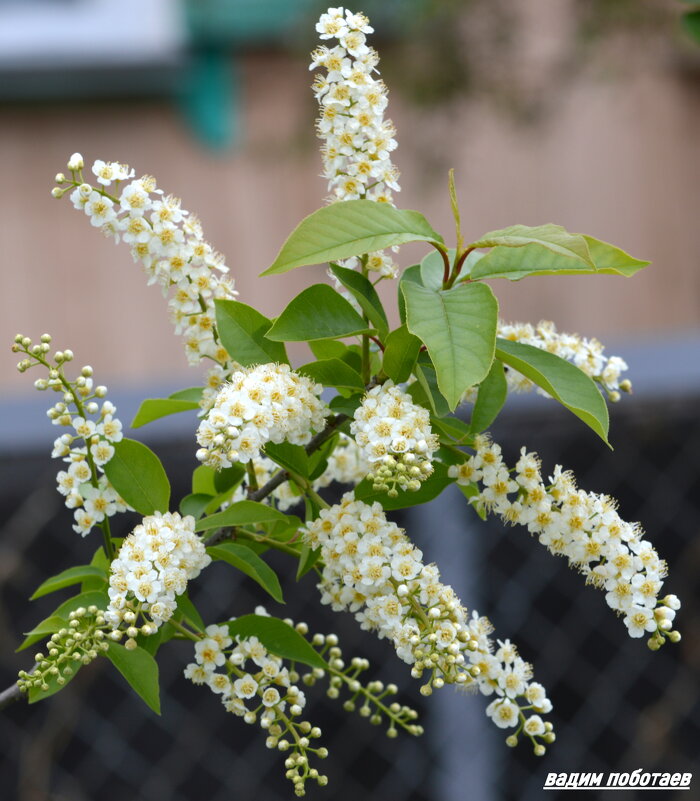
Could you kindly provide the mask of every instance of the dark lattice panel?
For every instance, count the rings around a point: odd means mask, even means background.
[[[296,585],[291,577],[282,583],[288,606],[269,610],[307,620],[314,630],[338,632],[347,652],[369,656],[379,677],[399,683],[406,699],[425,713],[426,736],[416,741],[402,736],[393,741],[358,717],[348,717],[319,693],[307,691],[309,718],[322,727],[332,757],[323,764],[331,785],[310,792],[310,798],[457,801],[470,797],[503,801],[539,799],[546,772],[626,770],[690,771],[700,737],[697,632],[698,606],[694,578],[700,565],[698,530],[700,427],[693,402],[654,406],[628,398],[614,410],[612,454],[583,425],[546,402],[507,416],[494,433],[511,461],[522,443],[541,453],[546,471],[559,462],[575,470],[581,487],[617,496],[624,517],[641,521],[671,569],[665,590],[681,595],[684,605],[679,620],[684,642],[652,654],[641,640],[631,640],[598,591],[584,586],[581,579],[521,529],[482,524],[455,492],[400,519],[431,560],[437,560],[466,603],[491,617],[499,637],[516,640],[553,698],[558,739],[545,759],[537,759],[524,749],[509,750],[483,712],[485,699],[462,697],[446,689],[425,702],[390,646],[360,631],[348,615],[334,615],[319,606],[311,577]],[[213,693],[185,682],[180,673],[192,654],[187,644],[173,643],[160,653],[163,713],[159,719],[128,693],[110,666],[99,661],[86,669],[63,692],[36,706],[16,705],[0,716],[0,797],[20,801],[124,801],[186,801],[292,797],[279,756],[265,749],[263,732],[225,713]],[[70,515],[53,489],[54,468],[43,455],[3,459],[0,543],[0,677],[4,687],[31,658],[31,652],[12,654],[20,635],[55,607],[54,595],[29,605],[25,599],[46,575],[90,558],[97,536],[82,540],[70,530]],[[267,599],[245,578],[238,582],[224,566],[213,565],[191,593],[208,621],[244,613]],[[159,453],[175,472],[174,497],[187,492],[187,466],[177,463],[190,444],[156,446]],[[134,520],[116,518],[124,534]],[[284,569],[284,555],[275,555],[275,566]]]

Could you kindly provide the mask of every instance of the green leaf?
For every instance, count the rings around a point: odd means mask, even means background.
[[[150,515],[157,511],[167,512],[169,507],[170,493],[170,485],[164,469],[158,457],[146,445],[134,440],[126,438],[114,444],[114,455],[104,466],[104,471],[115,490],[126,502],[142,515]]]
[[[217,472],[210,467],[205,465],[200,465],[193,471],[192,478],[192,493],[197,494],[205,494],[213,496],[218,493],[215,481]]]
[[[252,307],[238,301],[230,300],[215,300],[217,327],[221,341],[232,359],[244,366],[249,366],[272,362],[289,363],[284,344],[271,341],[266,336],[273,322]]]
[[[582,236],[588,246],[593,265],[567,257],[538,244],[531,244],[519,248],[497,247],[484,254],[472,271],[471,279],[505,278],[516,281],[528,276],[547,275],[615,274],[629,277],[650,263],[635,259],[622,250],[592,237]]]
[[[541,226],[532,227],[521,225],[516,225],[486,233],[478,240],[470,244],[469,248],[489,248],[502,246],[509,247],[521,247],[533,244],[540,245],[562,256],[583,262],[591,267],[594,266],[585,238],[578,234],[571,234],[561,226],[552,224],[546,224]],[[477,268],[483,264],[482,259]]]
[[[301,266],[317,264],[344,259],[412,241],[427,241],[442,242],[442,237],[434,231],[426,219],[417,211],[399,210],[388,204],[362,199],[333,203],[318,210],[305,218],[289,236],[273,263],[262,275],[280,274]]]
[[[198,404],[202,397],[203,393],[203,387],[190,387],[175,392],[167,397],[171,400],[177,400],[194,402]]]
[[[535,347],[498,338],[496,352],[497,358],[529,378],[561,403],[590,427],[608,444],[607,436],[609,423],[607,406],[594,381],[575,365],[553,354]]]
[[[321,548],[319,548],[312,550],[309,546],[304,544],[301,549],[300,554],[298,567],[296,575],[296,580],[298,581],[307,573],[312,569],[320,557],[321,553]]]
[[[166,625],[162,625],[152,634],[146,635],[139,633],[136,638],[137,646],[148,653],[154,658],[161,644],[165,641],[164,638],[167,632]]]
[[[383,356],[382,369],[396,384],[408,381],[413,370],[421,345],[420,339],[409,332],[407,326],[403,325],[391,332],[386,339],[385,350]]]
[[[199,532],[212,529],[278,521],[290,522],[294,520],[294,516],[288,516],[265,504],[247,500],[243,500],[233,504],[223,511],[201,519],[196,524],[195,531]]]
[[[304,447],[286,442],[277,444],[273,443],[268,443],[265,447],[265,454],[283,468],[304,478],[308,478],[309,470],[308,456]]]
[[[297,368],[297,372],[307,376],[316,382],[327,386],[364,392],[365,386],[359,373],[351,367],[347,363],[336,358],[331,358],[309,363]]]
[[[491,425],[498,415],[505,402],[507,394],[507,384],[503,365],[499,360],[495,360],[486,378],[480,384],[471,417],[471,431],[476,434],[486,430]]]
[[[24,650],[39,641],[67,626],[67,621],[63,618],[56,615],[52,615],[42,621],[30,631],[25,633],[25,638],[21,645],[15,650],[18,652]]]
[[[355,270],[342,267],[332,264],[330,270],[340,282],[355,298],[371,323],[377,328],[380,338],[384,338],[388,332],[389,328],[387,317],[380,299],[372,283],[363,275]]]
[[[201,517],[214,496],[194,492],[186,496],[180,502],[180,515],[192,515],[196,521]]]
[[[191,600],[186,591],[177,597],[177,607],[176,611],[177,619],[183,618],[191,624],[197,631],[204,632],[206,626],[200,614]]]
[[[650,261],[638,260],[623,250],[610,244],[586,235],[582,235],[588,244],[589,251],[594,262],[597,273],[622,275],[626,277],[630,277],[640,270],[649,265]]]
[[[442,288],[444,273],[444,262],[440,252],[436,250],[433,250],[422,259],[419,269],[420,275],[420,283],[426,287],[438,290]],[[456,253],[455,249],[449,249],[448,254],[448,259],[451,266]]]
[[[373,490],[371,481],[365,479],[357,485],[354,492],[355,498],[371,505],[375,501],[379,502],[386,511],[407,508],[429,502],[440,495],[445,488],[455,480],[447,475],[448,467],[439,462],[434,462],[434,473],[421,484],[421,488],[415,492],[404,491],[399,489],[397,497],[393,498],[389,497],[386,492],[380,492]]]
[[[437,381],[437,375],[433,365],[429,363],[429,358],[426,362],[422,362],[420,358],[414,368],[415,375],[427,398],[432,412],[439,417],[445,417],[451,412],[446,400],[439,389]]]
[[[77,595],[65,601],[53,612],[53,616],[57,616],[62,618],[67,621],[70,613],[81,607],[88,607],[93,605],[100,609],[106,609],[109,604],[109,597],[106,591],[88,591]]]
[[[437,418],[431,417],[431,427],[443,435],[449,440],[462,444],[470,444],[473,440],[473,434],[470,426],[457,417]]]
[[[292,300],[277,319],[267,334],[268,339],[279,341],[308,341],[322,339],[331,339],[349,336],[369,331],[366,323],[349,302],[327,284],[315,284],[304,290]]]
[[[700,10],[696,10],[683,15],[681,19],[681,23],[687,34],[697,42],[700,42]]]
[[[285,603],[277,574],[253,551],[242,544],[230,542],[225,542],[206,549],[212,559],[224,561],[236,568],[254,580],[274,598],[278,603]]]
[[[336,414],[344,414],[351,418],[353,417],[355,411],[361,404],[364,393],[357,393],[359,394],[354,394],[347,398],[339,395],[334,398],[332,398],[328,405],[331,410]]]
[[[241,617],[227,623],[230,635],[243,640],[255,636],[269,650],[274,654],[282,658],[324,669],[328,668],[327,663],[296,630],[280,619],[273,617],[249,614]]]
[[[420,271],[420,264],[410,266],[404,270],[400,276],[397,288],[397,298],[400,321],[402,325],[406,323],[406,303],[404,298],[403,285],[406,282],[415,283],[422,286],[422,279]]]
[[[158,666],[154,658],[145,650],[139,647],[129,650],[116,642],[108,641],[108,648],[106,655],[132,688],[156,714],[160,715],[159,678]]]
[[[80,583],[87,578],[97,577],[106,582],[107,578],[106,572],[102,569],[87,565],[82,565],[69,568],[54,576],[44,581],[37,589],[30,598],[31,601],[69,586]]]
[[[494,354],[498,312],[498,303],[490,288],[484,284],[460,284],[448,290],[435,290],[407,281],[402,284],[406,304],[408,329],[425,344],[436,370],[439,389],[446,399],[451,410],[456,407],[466,389],[481,382],[489,372]]]
[[[243,464],[236,463],[229,467],[215,472],[214,477],[214,485],[217,493],[223,493],[239,485],[242,481],[246,474],[246,470]]]
[[[335,358],[340,360],[344,360],[350,350],[347,345],[339,341],[327,339],[328,340],[316,340],[308,343],[311,350],[316,359],[321,360],[326,360]]]
[[[138,428],[157,419],[173,414],[181,412],[199,409],[199,404],[193,401],[157,398],[159,399],[145,399],[141,404],[136,414],[131,423],[131,428]]]

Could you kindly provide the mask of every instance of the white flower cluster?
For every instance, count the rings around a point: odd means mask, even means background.
[[[70,197],[76,209],[84,211],[93,226],[97,227],[116,242],[122,241],[129,246],[134,260],[141,263],[151,283],[158,283],[169,298],[168,304],[176,332],[184,337],[188,361],[194,365],[206,358],[218,363],[209,373],[203,403],[207,402],[231,369],[235,367],[218,341],[216,333],[214,299],[232,299],[237,295],[223,258],[204,239],[201,225],[197,218],[182,208],[180,200],[157,189],[155,179],[148,175],[134,180],[135,172],[126,165],[115,162],[95,161],[92,167],[97,187],[83,180],[83,160],[79,153],[74,155],[67,166],[72,173],[72,179],[57,175],[58,186],[53,196],[60,197],[74,187]]]
[[[335,611],[350,610],[363,627],[391,640],[399,657],[412,667],[412,675],[417,679],[428,673],[428,681],[420,689],[426,695],[448,683],[464,687],[479,686],[485,694],[497,694],[489,713],[501,727],[527,724],[523,710],[533,708],[526,694],[530,687],[531,668],[516,656],[515,649],[491,656],[490,624],[476,614],[471,620],[451,587],[442,583],[437,565],[422,563],[422,552],[411,543],[401,528],[387,520],[379,503],[368,505],[355,499],[353,493],[347,493],[339,504],[321,511],[320,516],[303,531],[303,542],[312,548],[320,548],[323,565],[320,588],[322,604],[330,604]],[[531,738],[550,736],[551,727],[531,732]],[[544,697],[534,710],[544,712],[551,707]],[[539,754],[544,748],[541,743],[535,743]],[[536,720],[529,728],[539,729]]]
[[[206,636],[195,643],[195,662],[187,665],[183,674],[195,684],[206,685],[219,696],[226,710],[240,717],[248,724],[258,723],[268,733],[267,746],[289,754],[285,763],[288,778],[292,780],[297,795],[304,795],[304,782],[309,778],[315,779],[322,787],[328,779],[309,766],[307,752],[313,752],[320,758],[327,756],[327,749],[314,747],[310,742],[321,736],[321,730],[300,718],[306,704],[305,693],[294,683],[298,678],[298,674],[290,672],[280,657],[274,655],[255,637],[232,639],[227,626],[209,625],[205,631]],[[255,612],[260,615],[268,614],[259,607]]]
[[[622,616],[631,637],[642,637],[646,632],[653,634],[647,644],[655,650],[668,638],[676,643],[681,635],[671,628],[679,602],[675,596],[666,596],[659,604],[658,597],[668,570],[638,524],[625,522],[616,511],[616,502],[610,497],[577,489],[574,476],[557,465],[547,487],[542,480],[539,457],[523,448],[512,476],[503,460],[500,446],[485,436],[478,436],[475,443],[476,453],[463,464],[449,467],[449,474],[463,485],[482,484],[481,490],[471,501],[496,513],[507,523],[525,525],[551,553],[567,557],[570,564],[585,576],[587,581],[606,591],[606,603]]]
[[[626,362],[618,356],[605,356],[604,347],[597,339],[587,339],[575,334],[570,334],[557,331],[553,322],[541,321],[535,326],[528,323],[516,323],[510,324],[500,321],[498,328],[499,337],[545,350],[571,362],[599,384],[606,392],[611,401],[619,401],[620,391],[631,392],[631,383],[628,379],[620,380],[621,374],[629,368]],[[535,386],[532,381],[517,371],[506,366],[506,375],[510,390],[523,392],[532,390]],[[538,389],[539,394],[548,395],[544,390]]]
[[[61,394],[61,399],[46,411],[53,424],[72,429],[71,433],[64,433],[55,440],[51,457],[61,459],[68,464],[68,468],[57,473],[57,489],[65,498],[65,505],[74,511],[74,530],[84,537],[97,525],[114,515],[130,509],[110,484],[104,472],[104,467],[114,455],[114,444],[123,438],[121,422],[115,417],[116,406],[105,399],[107,386],[94,386],[92,367],[85,365],[77,379],[69,382],[64,373],[64,366],[74,358],[72,350],[56,351],[53,356],[54,367],[47,361],[52,336],[46,334],[42,335],[40,344],[33,345],[30,338],[17,334],[13,351],[23,351],[30,356],[17,365],[21,372],[37,364],[49,368],[49,377],[37,379],[34,385],[39,391],[52,390]]]
[[[360,406],[356,409],[350,429],[365,459],[369,462],[373,469],[369,476],[374,482],[374,489],[387,491],[391,497],[398,495],[397,485],[403,490],[417,491],[423,481],[433,473],[432,456],[438,446],[438,439],[431,431],[428,411],[414,403],[411,397],[390,381],[371,389],[365,396]]]
[[[221,388],[207,417],[200,423],[197,433],[197,440],[201,447],[195,454],[200,461],[218,470],[230,466],[234,462],[246,463],[261,456],[260,451],[267,442],[279,443],[286,441],[299,445],[306,444],[311,438],[313,430],[319,431],[323,428],[328,409],[319,397],[324,387],[293,371],[288,365],[271,363],[243,369],[232,373],[230,382]]]
[[[144,518],[125,539],[111,565],[108,591],[110,602],[104,616],[116,631],[126,622],[127,647],[134,647],[137,633],[152,634],[165,622],[170,619],[176,608],[176,597],[186,591],[188,581],[195,578],[211,561],[203,543],[194,531],[195,521],[191,516],[182,517],[179,513],[156,513]],[[139,614],[147,622],[138,627]]]
[[[392,191],[400,191],[398,170],[392,163],[390,153],[397,148],[394,125],[383,117],[388,103],[386,86],[383,81],[373,77],[379,60],[377,52],[366,44],[366,34],[373,32],[366,17],[338,7],[328,9],[316,26],[322,40],[338,40],[332,47],[322,46],[312,53],[310,69],[325,68],[326,74],[317,77],[313,85],[315,96],[321,107],[321,115],[317,122],[317,134],[324,142],[322,150],[324,172],[333,200],[348,200],[364,198],[393,205]],[[377,272],[383,277],[396,277],[398,269],[394,261],[383,250],[368,255],[366,268]]]

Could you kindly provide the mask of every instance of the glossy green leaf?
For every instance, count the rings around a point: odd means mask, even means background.
[[[69,613],[81,607],[88,607],[93,605],[100,609],[106,609],[109,604],[109,597],[106,591],[102,590],[94,590],[78,594],[70,598],[64,602],[53,612],[53,616],[58,616],[68,621]]]
[[[197,494],[206,494],[214,496],[218,493],[215,481],[216,479],[216,471],[212,468],[206,465],[200,465],[193,471],[192,478],[192,493]]]
[[[227,623],[231,636],[242,640],[255,636],[269,650],[274,654],[283,658],[327,670],[328,664],[295,629],[280,619],[273,617],[249,614],[241,617]]]
[[[193,626],[193,628],[202,633],[205,629],[206,625],[199,612],[189,597],[188,593],[184,592],[177,597],[177,606],[175,616],[177,620],[184,619]]]
[[[283,468],[304,478],[308,478],[309,468],[308,455],[304,447],[287,442],[283,442],[278,444],[272,443],[268,443],[265,448],[265,454],[272,459]]]
[[[203,387],[190,387],[175,392],[167,397],[172,400],[190,401],[199,404],[203,394]]]
[[[42,621],[30,631],[25,633],[25,638],[21,644],[16,650],[16,652],[22,651],[52,634],[67,626],[67,621],[63,618],[56,615],[52,615]]]
[[[500,360],[529,378],[581,419],[607,443],[609,422],[607,406],[594,381],[575,365],[549,352],[527,345],[499,338],[497,342],[496,355]]]
[[[433,290],[407,280],[402,286],[406,304],[408,329],[425,344],[436,371],[439,389],[447,401],[450,409],[456,407],[466,389],[481,382],[489,372],[494,354],[498,312],[498,303],[490,288],[484,284],[460,284],[448,290]]]
[[[369,320],[376,328],[381,339],[385,337],[389,329],[388,321],[381,301],[373,285],[366,277],[356,270],[345,268],[335,264],[331,266],[331,271],[340,282],[355,298]]]
[[[85,579],[93,577],[99,578],[106,582],[107,578],[107,574],[103,569],[87,565],[82,565],[69,568],[54,576],[44,581],[37,589],[30,598],[31,601],[69,586],[80,583]]]
[[[423,362],[419,359],[414,368],[414,373],[428,400],[431,412],[439,417],[444,417],[450,413],[449,405],[438,387],[437,376],[435,369],[429,361]]]
[[[339,338],[358,334],[369,330],[366,323],[349,302],[327,284],[315,284],[304,290],[292,300],[277,319],[272,327],[266,334],[269,339],[277,341],[304,341]]]
[[[316,382],[327,386],[356,391],[364,391],[365,386],[360,374],[345,362],[336,358],[332,358],[309,363],[297,368],[297,372],[307,376]]]
[[[236,463],[231,466],[215,472],[214,479],[214,485],[218,493],[222,493],[239,485],[246,474],[246,469],[244,464]]]
[[[593,266],[553,251],[539,244],[532,244],[517,248],[497,247],[483,255],[472,271],[471,278],[475,279],[494,278],[506,278],[510,280],[519,280],[527,276],[548,275],[612,274],[630,276],[650,263],[632,257],[623,250],[591,237],[583,236],[588,246]]]
[[[406,322],[406,306],[403,289],[403,284],[406,282],[415,283],[422,286],[422,279],[420,269],[420,264],[416,264],[408,267],[400,275],[397,287],[397,299],[400,321],[403,326]]]
[[[129,650],[116,642],[108,641],[108,649],[105,654],[131,687],[156,714],[160,715],[159,676],[158,666],[154,658],[145,650],[139,647]]]
[[[471,430],[475,433],[479,433],[489,428],[498,415],[505,402],[508,389],[502,362],[496,359],[493,364],[489,373],[479,386],[471,417]]]
[[[376,501],[387,511],[407,508],[429,502],[440,495],[445,488],[455,480],[447,475],[448,467],[439,462],[434,462],[434,473],[421,484],[421,488],[415,492],[398,490],[398,495],[394,498],[389,497],[386,492],[378,492],[373,489],[371,480],[365,479],[355,488],[354,497],[370,505]]]
[[[412,241],[429,241],[442,242],[441,236],[434,231],[426,219],[416,211],[396,209],[388,204],[362,199],[333,203],[323,207],[305,218],[288,237],[272,265],[262,275],[280,274],[301,266],[340,260]]]
[[[244,366],[249,366],[273,362],[288,363],[285,347],[281,342],[274,342],[266,337],[273,322],[252,307],[235,300],[215,300],[217,327],[220,339],[232,359]]]
[[[255,553],[244,545],[232,542],[224,542],[206,549],[213,560],[225,561],[251,578],[267,591],[278,603],[285,603],[277,574]]]
[[[170,485],[164,469],[156,454],[143,444],[134,440],[126,438],[114,444],[115,453],[105,465],[104,470],[111,484],[120,496],[141,515],[150,515],[157,511],[167,512],[169,507],[170,493]]]
[[[217,528],[231,527],[282,520],[286,522],[293,521],[293,517],[283,514],[269,505],[247,500],[243,500],[233,504],[223,511],[201,519],[196,524],[195,531],[199,532]]]
[[[422,343],[419,338],[410,333],[404,324],[390,333],[386,339],[385,350],[383,356],[382,369],[396,384],[408,381],[413,370]]]
[[[451,416],[452,417],[438,418],[431,417],[431,426],[435,432],[458,444],[469,444],[473,441],[473,437],[471,427],[459,418]]]
[[[99,546],[96,550],[89,566],[97,568],[106,576],[109,572],[110,566],[110,562],[104,550],[104,546]],[[103,587],[104,579],[100,576],[87,576],[81,583],[80,592],[98,591]],[[116,551],[120,547],[121,541],[111,538]]]
[[[206,495],[193,492],[189,495],[186,495],[180,502],[180,515],[192,515],[196,521],[203,515],[205,510],[212,500],[213,495]]]
[[[146,399],[142,401],[138,410],[131,423],[131,428],[138,428],[153,421],[179,412],[195,410],[199,409],[199,403],[193,401],[183,400],[178,400],[167,398],[160,398],[156,399]]]
[[[361,403],[365,393],[358,393],[352,395],[347,398],[339,395],[331,399],[329,403],[329,408],[336,414],[343,414],[351,418],[353,417],[355,411]]]
[[[311,350],[316,359],[321,360],[326,360],[335,358],[344,361],[349,351],[348,347],[345,343],[329,339],[321,340],[312,341],[308,343]]]
[[[297,582],[312,569],[320,557],[322,548],[312,549],[307,545],[303,544],[300,553],[298,567],[296,575]]]
[[[438,290],[442,288],[444,276],[444,262],[441,254],[438,250],[433,250],[424,257],[419,266],[420,278],[420,283],[426,287]],[[456,252],[455,249],[449,249],[448,254],[448,260],[451,268]]]
[[[521,225],[516,225],[486,233],[479,239],[468,246],[472,248],[489,248],[502,246],[516,248],[534,244],[540,245],[562,256],[583,262],[593,268],[594,266],[585,238],[581,235],[568,233],[562,226],[551,224],[533,227]],[[483,263],[482,259],[477,266],[477,270]]]

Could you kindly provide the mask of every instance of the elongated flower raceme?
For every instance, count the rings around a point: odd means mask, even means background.
[[[420,692],[427,695],[446,684],[478,688],[485,694],[497,696],[486,711],[498,726],[504,728],[516,727],[515,738],[522,730],[532,740],[538,754],[544,753],[544,743],[553,739],[551,725],[546,725],[538,716],[552,707],[539,686],[530,684],[532,672],[510,643],[504,643],[493,653],[490,623],[476,614],[471,619],[451,587],[441,582],[438,568],[433,564],[424,565],[421,551],[410,542],[403,530],[388,520],[379,504],[368,505],[355,499],[353,493],[346,493],[340,503],[321,511],[319,518],[308,524],[303,534],[303,542],[313,549],[320,548],[323,564],[321,583],[322,603],[329,604],[335,611],[350,610],[363,627],[391,640],[399,657],[411,667],[414,678],[428,677]],[[531,709],[539,714],[526,717]]]
[[[120,637],[125,624],[128,639],[125,646],[132,648],[136,646],[135,638],[139,632],[147,635],[155,633],[160,626],[172,617],[176,607],[176,598],[186,590],[188,581],[195,578],[211,561],[203,543],[194,532],[195,520],[190,516],[183,517],[176,513],[158,513],[145,517],[124,541],[115,560],[111,563],[108,594],[110,602],[104,616],[116,633],[115,640]]]
[[[67,165],[72,176],[58,175],[54,196],[61,197],[68,192],[75,208],[84,212],[92,224],[116,242],[124,242],[130,249],[134,261],[142,264],[149,284],[158,283],[169,298],[168,305],[176,333],[183,336],[187,358],[190,364],[195,365],[205,359],[216,364],[207,375],[203,404],[206,409],[217,388],[236,365],[219,342],[216,328],[214,299],[233,299],[237,295],[223,258],[204,238],[202,227],[198,219],[183,208],[179,199],[158,189],[154,178],[148,174],[135,180],[135,172],[126,165],[115,162],[95,161],[92,168],[95,184],[89,183],[83,176],[84,163],[81,155],[75,153]]]
[[[471,500],[509,523],[525,525],[551,553],[563,556],[595,586],[605,591],[606,602],[617,614],[622,615],[631,638],[651,634],[648,646],[656,651],[667,638],[674,642],[680,640],[680,633],[671,629],[680,602],[673,594],[658,600],[668,570],[638,524],[625,522],[616,511],[616,502],[608,496],[583,491],[577,488],[573,475],[557,465],[547,485],[542,481],[539,457],[523,448],[514,471],[510,471],[503,460],[500,446],[484,435],[476,439],[476,453],[463,464],[450,467],[449,473],[459,484],[476,486],[480,490]]]
[[[261,450],[267,442],[279,443],[286,441],[299,445],[307,444],[314,432],[323,429],[328,409],[319,398],[323,388],[306,377],[291,370],[288,365],[264,364],[234,372],[229,383],[222,387],[207,418],[200,423],[197,433],[197,441],[202,446],[196,453],[199,460],[216,469],[228,467],[235,462],[246,463],[261,456]]]
[[[308,763],[311,756],[324,760],[329,751],[313,742],[321,737],[321,729],[301,718],[306,704],[306,696],[297,683],[301,679],[305,687],[312,687],[324,679],[328,682],[327,697],[338,700],[343,689],[350,694],[343,706],[349,712],[359,707],[360,714],[375,724],[388,723],[387,735],[394,738],[399,727],[411,735],[420,735],[423,730],[415,721],[417,713],[409,707],[386,700],[398,692],[396,685],[385,686],[381,681],[361,682],[360,675],[369,668],[368,660],[355,657],[346,664],[335,634],[308,636],[311,645],[326,661],[327,669],[306,668],[307,672],[299,675],[304,666],[298,663],[287,667],[283,659],[273,653],[256,637],[231,637],[228,625],[208,625],[195,644],[195,661],[186,667],[184,676],[196,684],[207,686],[220,697],[226,710],[242,718],[248,724],[258,723],[267,733],[266,747],[288,754],[285,762],[286,776],[293,782],[297,796],[305,795],[304,785],[307,779],[315,779],[319,785],[327,784],[327,777],[321,775]],[[308,634],[308,625],[288,620],[284,622],[305,638]],[[256,607],[257,616],[269,617],[264,607]]]
[[[366,44],[366,35],[374,32],[365,16],[339,7],[322,14],[316,27],[321,39],[333,44],[323,45],[313,52],[310,69],[324,68],[326,73],[318,76],[312,86],[322,113],[317,121],[317,133],[324,143],[322,149],[324,176],[327,180],[332,201],[364,198],[393,205],[392,191],[400,191],[398,171],[391,161],[391,154],[397,146],[394,125],[383,117],[388,103],[386,86],[383,81],[374,77],[379,59],[377,52]],[[391,257],[382,250],[368,254],[365,267],[383,277],[397,277],[398,269]],[[356,259],[344,263],[348,266],[356,264]]]
[[[55,440],[51,457],[63,459],[68,468],[59,471],[56,478],[58,492],[65,497],[65,505],[74,511],[74,530],[84,537],[96,526],[105,525],[108,518],[129,508],[111,485],[104,472],[105,466],[114,456],[114,444],[122,440],[122,423],[115,417],[116,407],[106,399],[107,386],[94,386],[92,369],[89,365],[83,366],[77,379],[69,380],[65,374],[65,365],[73,360],[73,352],[68,349],[49,355],[51,336],[44,333],[39,344],[33,344],[30,338],[17,334],[12,350],[27,355],[17,366],[21,373],[37,365],[48,369],[48,377],[35,380],[35,387],[42,391],[51,390],[60,394],[61,398],[47,410],[47,414],[54,425],[70,429]]]
[[[389,381],[371,389],[355,412],[351,431],[366,460],[371,464],[372,472],[368,475],[374,482],[375,489],[388,491],[389,496],[398,495],[397,486],[403,490],[418,491],[423,480],[433,473],[431,458],[438,446],[438,439],[431,431],[428,411],[414,403],[410,396]]]
[[[620,391],[631,392],[631,383],[628,379],[621,380],[620,375],[629,368],[626,362],[618,356],[605,356],[604,347],[597,339],[587,339],[576,334],[571,334],[557,331],[553,322],[541,321],[535,326],[525,323],[508,324],[500,320],[498,330],[499,337],[545,350],[571,362],[599,384],[611,401],[620,400]],[[506,365],[506,376],[510,390],[518,391],[530,391],[536,387],[531,380]],[[541,394],[547,394],[544,390],[538,389]]]

